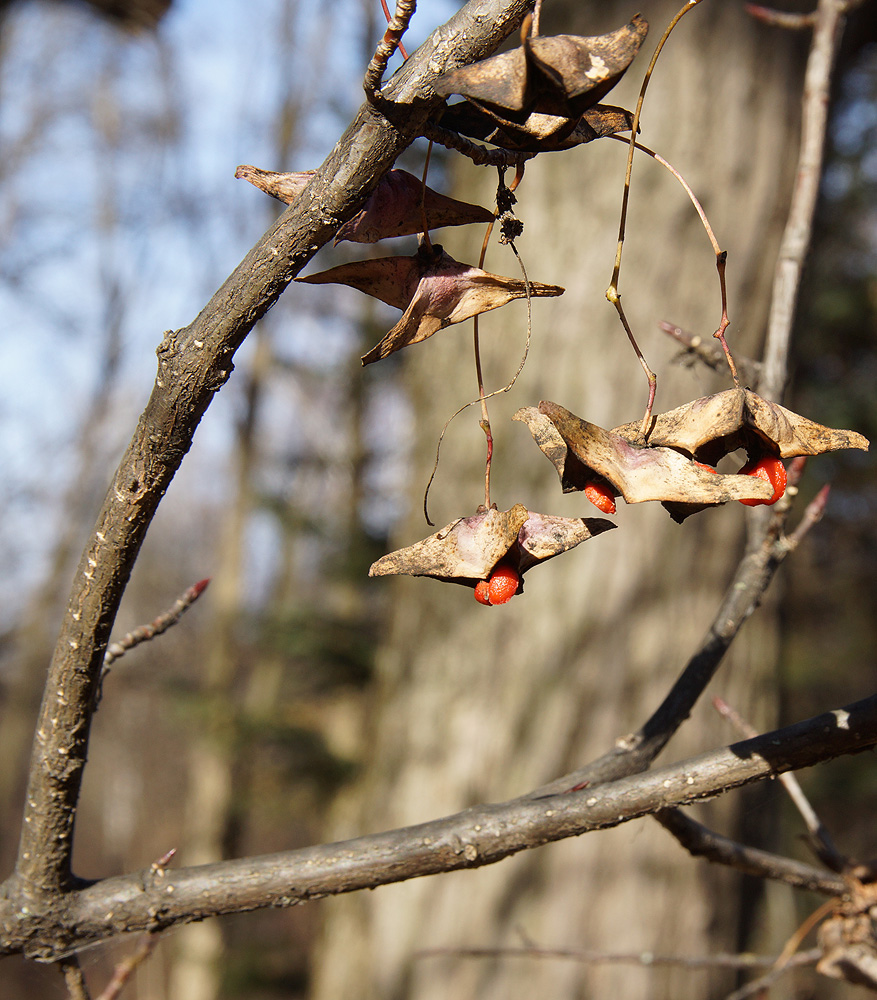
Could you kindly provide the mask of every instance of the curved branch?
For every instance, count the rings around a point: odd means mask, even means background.
[[[85,761],[94,698],[111,627],[134,562],[159,503],[189,447],[198,424],[213,397],[230,376],[238,347],[299,271],[356,211],[443,100],[432,92],[433,81],[443,70],[487,56],[519,23],[528,5],[527,0],[473,0],[437,31],[394,76],[385,89],[382,115],[365,103],[309,185],[248,254],[189,327],[166,334],[158,350],[159,366],[152,394],[115,476],[81,559],[50,668],[36,732],[16,874],[16,890],[32,913],[47,896],[76,887],[70,864],[74,818]]]
[[[573,793],[476,807],[443,819],[349,841],[259,857],[173,870],[152,868],[140,873],[107,879],[70,893],[52,921],[21,918],[13,933],[9,899],[0,902],[0,919],[9,930],[0,943],[0,954],[23,950],[28,956],[50,961],[123,932],[160,929],[210,916],[277,907],[442,872],[491,864],[515,853],[719,794],[741,785],[877,745],[877,695],[865,700],[783,729],[663,768]]]

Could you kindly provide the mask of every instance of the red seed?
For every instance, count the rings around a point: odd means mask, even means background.
[[[766,456],[759,459],[750,461],[739,470],[739,474],[755,476],[764,480],[772,486],[774,491],[773,495],[769,500],[753,499],[744,499],[739,502],[748,506],[771,505],[777,502],[785,493],[787,482],[787,475],[785,467],[779,459],[772,456]]]
[[[499,565],[490,578],[489,594],[491,605],[498,605],[507,603],[517,592],[520,582],[520,576],[513,567],[506,565]]]
[[[613,495],[607,486],[596,483],[589,483],[584,488],[584,494],[589,501],[604,513],[609,514],[616,514],[616,504]]]
[[[476,584],[474,596],[479,603],[486,605],[498,605],[507,603],[517,593],[521,579],[516,569],[509,565],[499,564],[491,575],[488,581],[480,581]]]

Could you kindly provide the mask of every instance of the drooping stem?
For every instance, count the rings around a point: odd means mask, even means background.
[[[725,337],[725,332],[730,323],[727,312],[727,296],[725,274],[727,255],[727,251],[721,251],[716,258],[716,265],[720,283],[722,306],[722,314],[719,327],[713,335],[720,342],[724,352],[734,381],[735,387],[739,388],[740,382],[736,366]]]
[[[637,343],[623,310],[618,287],[626,225],[634,151],[636,147],[636,137],[645,96],[652,73],[665,43],[678,22],[690,9],[698,4],[701,0],[688,0],[685,6],[674,16],[660,40],[647,69],[644,77],[632,122],[627,164],[623,189],[622,204],[616,255],[610,284],[606,291],[606,298],[615,306],[624,329],[648,380],[649,390],[647,405],[641,425],[641,435],[645,438],[650,420],[655,397],[657,378],[648,365]]]

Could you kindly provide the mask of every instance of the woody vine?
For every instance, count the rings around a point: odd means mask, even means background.
[[[746,753],[719,751],[656,773],[646,769],[691,709],[780,562],[819,515],[824,494],[806,511],[798,531],[786,536],[785,522],[803,458],[842,448],[868,448],[868,442],[853,430],[832,430],[780,406],[777,380],[757,392],[743,384],[725,336],[729,321],[724,279],[726,257],[704,219],[717,262],[722,314],[716,331],[733,386],[665,413],[655,412],[657,382],[624,315],[619,285],[627,199],[636,149],[661,159],[636,141],[649,78],[672,23],[657,47],[634,112],[600,103],[636,59],[649,31],[641,17],[599,38],[541,35],[533,0],[472,0],[385,82],[386,68],[414,13],[415,0],[400,0],[364,77],[366,103],[320,169],[296,176],[241,166],[237,173],[290,205],[189,327],[164,335],[155,386],[86,546],[49,672],[35,743],[17,866],[0,894],[0,951],[63,964],[71,995],[86,995],[74,956],[79,949],[133,929],[155,935],[167,927],[212,915],[280,905],[420,875],[493,862],[519,850],[655,812],[693,852],[704,851],[702,836],[672,810],[698,798],[877,744],[877,699],[845,707],[843,725],[834,714],[748,741]],[[487,224],[515,249],[514,198],[525,197],[527,159],[620,135],[630,144],[617,254],[608,293],[648,381],[645,411],[630,423],[606,430],[552,400],[523,406],[515,414],[556,469],[563,492],[580,492],[605,515],[616,515],[616,503],[659,502],[679,523],[695,514],[709,516],[730,500],[772,510],[740,568],[704,648],[697,651],[663,704],[626,746],[516,801],[353,842],[341,868],[337,846],[174,870],[168,856],[145,871],[85,884],[70,870],[74,823],[92,717],[100,698],[113,620],[145,533],[211,399],[231,375],[234,354],[252,327],[330,239],[369,243],[419,233],[418,252],[346,264],[298,280],[349,284],[401,310],[403,316],[361,361],[373,364],[404,348],[430,349],[425,342],[451,325],[474,319],[480,418],[486,441],[484,503],[421,541],[378,559],[369,574],[428,576],[469,587],[482,605],[503,605],[521,593],[528,570],[619,526],[603,517],[572,518],[531,511],[524,501],[500,511],[489,495],[493,441],[478,349],[477,316],[516,299],[527,299],[527,343],[538,322],[538,298],[563,294],[559,286],[532,279],[522,261],[520,277],[499,276],[450,257],[430,233],[441,226]],[[419,138],[441,143],[500,175],[496,211],[446,198],[393,164]],[[821,869],[779,859],[748,861],[761,875],[815,887],[839,900],[836,916],[843,919],[869,905],[872,874],[823,849]],[[821,0],[813,39],[835,45],[844,4]],[[111,647],[112,659],[173,623],[165,618]],[[496,56],[492,53],[513,31],[520,31],[520,46]],[[174,621],[203,590],[201,584],[175,608]],[[673,23],[699,3],[691,0]]]

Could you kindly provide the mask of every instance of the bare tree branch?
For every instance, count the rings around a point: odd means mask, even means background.
[[[432,92],[432,81],[446,69],[487,56],[518,25],[528,5],[527,0],[472,0],[414,54],[386,86],[383,115],[366,103],[304,191],[249,253],[188,328],[167,332],[158,350],[159,368],[152,395],[112,482],[95,527],[83,553],[49,671],[33,749],[25,815],[13,888],[33,915],[47,896],[76,886],[70,866],[74,818],[85,761],[94,697],[112,624],[139,549],[159,503],[189,447],[196,428],[213,397],[231,375],[234,354],[249,332],[313,255],[360,208],[381,177],[419,133],[429,114],[442,103]]]
[[[842,34],[847,4],[844,0],[819,0],[815,16],[812,40],[805,74],[802,115],[802,139],[791,206],[777,262],[759,391],[765,398],[778,401],[782,396],[788,374],[787,359],[802,270],[811,240],[813,220],[821,177],[832,73]]]
[[[574,793],[481,806],[439,820],[343,842],[276,854],[174,870],[151,868],[139,873],[109,878],[68,893],[56,905],[28,918],[17,910],[18,898],[0,898],[0,954],[21,951],[31,957],[50,962],[123,932],[157,930],[211,916],[282,906],[427,875],[495,863],[517,852],[595,830],[608,828],[665,809],[698,801],[761,779],[877,745],[877,695],[867,699],[774,732],[665,767]]]
[[[696,857],[702,857],[712,862],[726,865],[753,876],[781,881],[792,886],[835,896],[840,895],[847,890],[847,882],[836,874],[765,851],[745,846],[706,828],[677,809],[659,811],[654,818],[676,838],[683,847]]]

